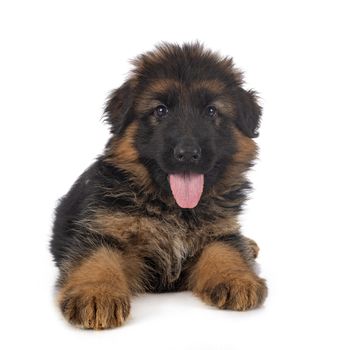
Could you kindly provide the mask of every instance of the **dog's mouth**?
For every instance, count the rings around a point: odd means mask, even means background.
[[[186,208],[191,209],[197,206],[200,200],[203,191],[204,183],[204,174],[188,173],[179,173],[177,174],[170,174],[168,177],[170,186],[173,196],[177,203],[181,208]]]

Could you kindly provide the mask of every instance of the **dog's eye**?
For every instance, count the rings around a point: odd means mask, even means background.
[[[167,115],[168,111],[168,108],[164,105],[160,105],[155,108],[154,112],[157,117],[161,118]]]
[[[207,116],[211,118],[214,118],[217,114],[217,110],[215,106],[208,106],[206,110]]]

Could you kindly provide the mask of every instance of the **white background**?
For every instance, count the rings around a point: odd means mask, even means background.
[[[344,75],[343,32],[343,12],[338,1],[185,1],[13,1],[0,1],[0,116],[1,216],[0,345],[2,349],[36,348],[59,349],[253,349],[343,349],[343,265],[343,132],[343,81]],[[130,67],[128,59],[154,46],[159,41],[183,42],[196,39],[225,55],[233,56],[237,66],[245,71],[247,87],[260,91],[264,112],[260,142],[260,160],[251,175],[255,188],[242,219],[245,234],[257,240],[261,248],[260,263],[262,274],[268,281],[270,295],[262,309],[244,313],[222,311],[206,306],[189,293],[140,296],[134,299],[130,321],[120,329],[98,332],[76,330],[65,323],[54,304],[53,286],[57,273],[48,250],[54,207],[58,198],[65,193],[76,178],[101,152],[108,137],[108,129],[100,120],[105,99],[109,91],[122,83]]]

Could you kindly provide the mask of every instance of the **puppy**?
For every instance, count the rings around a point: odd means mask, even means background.
[[[190,290],[208,304],[222,309],[249,310],[261,305],[267,294],[266,283],[254,272],[254,260],[259,252],[256,243],[241,234],[238,217],[250,186],[245,175],[256,156],[256,145],[252,138],[257,137],[261,111],[254,92],[242,88],[242,73],[234,68],[232,59],[224,58],[197,43],[181,45],[162,44],[153,51],[138,56],[133,62],[134,67],[128,80],[108,98],[104,116],[111,128],[111,137],[103,153],[79,178],[58,204],[50,248],[60,272],[57,284],[59,305],[64,316],[70,323],[83,328],[100,329],[121,326],[129,316],[131,296],[138,293]]]

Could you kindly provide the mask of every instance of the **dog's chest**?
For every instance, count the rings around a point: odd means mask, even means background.
[[[172,283],[178,279],[188,259],[194,257],[201,251],[205,244],[215,238],[217,235],[227,233],[235,229],[236,225],[229,218],[216,220],[203,221],[203,224],[195,225],[191,225],[178,217],[170,215],[158,216],[129,215],[120,212],[114,213],[103,213],[99,212],[93,223],[94,230],[113,236],[120,240],[128,250],[137,255],[150,264],[152,268],[163,281],[163,283],[167,285]]]
[[[174,220],[161,220],[149,218],[140,218],[138,225],[138,233],[137,248],[143,257],[151,260],[166,284],[171,283],[178,279],[182,270],[184,262],[189,258],[195,255],[200,249],[203,244],[204,239],[199,231],[192,229],[181,222]]]

